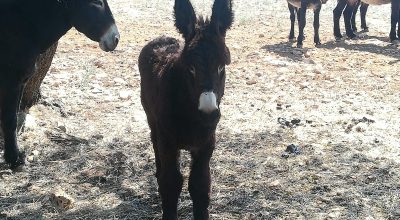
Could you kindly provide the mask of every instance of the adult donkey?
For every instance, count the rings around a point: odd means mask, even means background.
[[[196,17],[195,12],[189,0],[175,0],[174,12],[175,16],[175,25],[186,41],[182,48],[177,39],[166,37],[161,37],[152,41],[143,48],[139,57],[139,67],[141,78],[141,98],[151,132],[151,138],[155,154],[156,164],[156,176],[162,201],[163,219],[176,219],[178,198],[182,188],[183,180],[179,167],[179,150],[184,149],[190,151],[192,159],[191,173],[189,179],[189,190],[193,203],[193,213],[195,219],[208,219],[209,194],[210,190],[210,171],[209,164],[215,145],[215,132],[220,116],[219,104],[224,93],[225,79],[225,65],[230,64],[230,54],[225,42],[226,31],[230,28],[233,21],[232,5],[231,0],[215,0],[212,10],[211,20]]]
[[[319,28],[320,26],[319,17],[322,5],[322,4],[326,4],[327,0],[287,0],[288,4],[288,8],[290,13],[291,27],[289,37],[289,41],[294,41],[295,37],[294,36],[294,30],[296,15],[297,13],[297,18],[298,22],[299,32],[297,40],[297,47],[301,48],[303,44],[304,36],[304,30],[306,22],[306,9],[314,9],[314,20],[313,24],[314,28],[314,42],[316,46],[321,45],[319,34]]]
[[[345,24],[346,34],[350,39],[358,36],[355,33],[356,28],[355,23],[355,16],[360,0],[338,0],[337,5],[334,10],[334,34],[337,39],[339,39],[343,37],[340,32],[340,27],[339,22],[342,12],[343,12]],[[388,4],[391,3],[391,28],[389,36],[391,42],[399,40],[400,36],[400,27],[397,28],[397,34],[396,31],[396,27],[400,21],[400,0],[361,0],[361,10],[360,8],[361,16],[361,25],[364,30],[368,30],[367,29],[365,18],[367,10],[369,4],[376,5]]]
[[[0,25],[1,29],[0,36],[0,113],[1,126],[4,137],[4,153],[5,161],[14,168],[24,163],[24,157],[19,151],[16,137],[17,113],[24,85],[34,72],[35,68],[35,63],[40,53],[45,51],[58,40],[70,29],[74,27],[92,40],[99,42],[101,49],[105,51],[111,51],[115,49],[119,40],[119,34],[113,16],[106,0],[42,0],[38,1],[30,0],[2,0],[0,3]]]

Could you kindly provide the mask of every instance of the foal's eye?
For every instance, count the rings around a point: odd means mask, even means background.
[[[195,69],[194,65],[193,67],[192,65],[189,69],[190,73],[194,76],[196,72]]]
[[[226,67],[222,66],[218,66],[218,74],[222,74],[221,73],[224,69]]]

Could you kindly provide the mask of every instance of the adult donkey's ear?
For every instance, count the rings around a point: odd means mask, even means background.
[[[226,32],[231,26],[233,22],[234,17],[232,9],[232,0],[215,0],[212,11],[211,22],[211,23],[216,29],[217,33],[221,34],[225,36]]]
[[[174,10],[175,20],[175,25],[179,32],[182,34],[186,41],[187,41],[191,40],[195,33],[196,16],[192,5],[189,0],[175,0]]]

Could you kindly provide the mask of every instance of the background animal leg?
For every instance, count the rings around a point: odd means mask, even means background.
[[[360,6],[361,1],[358,1],[354,7],[354,8],[351,18],[351,24],[354,32],[357,32],[356,17],[358,9]]]
[[[346,32],[347,37],[351,39],[357,37],[357,36],[354,32],[354,30],[352,26],[351,21],[354,9],[355,11],[355,5],[347,4],[347,5],[343,13],[345,26]]]
[[[391,42],[395,41],[400,39],[397,37],[398,34],[400,38],[400,32],[398,29],[396,34],[396,29],[398,22],[399,24],[400,16],[400,2],[396,1],[392,1],[392,5],[391,20],[391,25],[390,38]]]
[[[320,24],[319,19],[320,21],[320,17],[319,17],[321,9],[321,6],[317,7],[314,11],[314,24],[313,22],[314,30],[314,42],[317,46],[320,45],[321,45],[319,34],[319,30]]]
[[[304,36],[304,30],[306,22],[306,13],[307,5],[306,3],[302,1],[301,6],[301,7],[298,11],[298,20],[299,32],[297,42],[297,47],[301,48],[303,44]]]
[[[361,23],[361,27],[364,31],[368,32],[369,29],[366,23],[366,15],[369,5],[365,3],[361,3],[360,10]]]
[[[343,38],[343,37],[340,30],[340,19],[343,11],[347,4],[346,0],[338,0],[338,1],[337,5],[333,11],[334,23],[334,35],[336,39],[340,39]]]
[[[294,34],[294,30],[296,15],[296,8],[290,4],[288,2],[288,8],[290,13],[290,17],[291,25],[289,36],[289,41],[293,42],[295,39]]]

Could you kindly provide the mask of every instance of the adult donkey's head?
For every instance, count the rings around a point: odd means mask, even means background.
[[[78,31],[83,33],[89,38],[94,41],[99,42],[100,48],[105,51],[111,51],[115,49],[119,41],[120,36],[111,11],[109,6],[106,0],[58,0],[65,3],[68,10],[69,16],[72,24]]]

